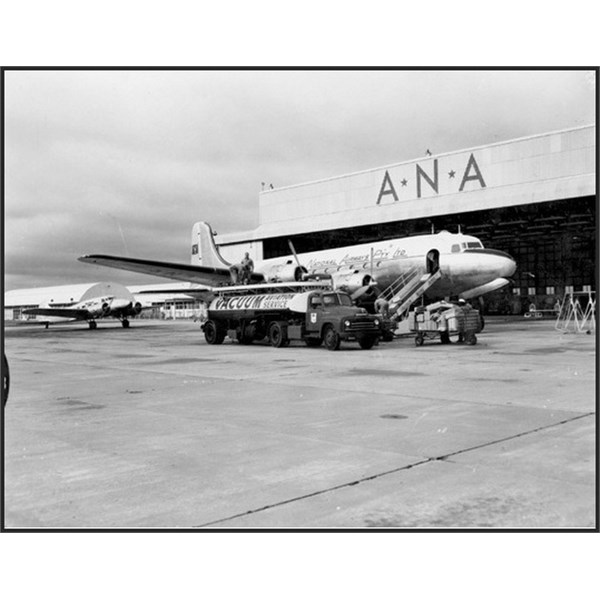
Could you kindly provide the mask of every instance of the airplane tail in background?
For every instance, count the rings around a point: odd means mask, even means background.
[[[214,241],[213,233],[209,224],[205,222],[198,222],[194,224],[192,232],[192,245],[191,264],[194,266],[200,266],[227,269],[232,265],[222,258]]]

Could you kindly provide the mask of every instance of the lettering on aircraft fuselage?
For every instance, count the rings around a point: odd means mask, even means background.
[[[415,181],[416,179],[416,194],[417,198],[422,198],[423,186],[427,185],[435,194],[439,194],[440,172],[438,159],[433,159],[433,169],[428,171],[416,163]],[[485,188],[486,184],[478,164],[473,153],[469,158],[459,185],[458,186],[458,192],[462,192],[468,182],[477,181],[481,188]],[[400,200],[399,193],[390,176],[386,169],[377,199],[376,204],[380,204],[383,198],[392,197],[395,203]],[[405,187],[410,193],[414,193],[414,190],[407,186],[411,180],[404,176],[400,181],[400,194]],[[455,170],[451,169],[447,172],[448,178],[457,181]]]
[[[80,303],[78,307],[84,309],[90,309],[103,306],[103,304],[111,301],[112,297],[104,297],[106,298],[95,299],[87,301]]]
[[[307,269],[311,270],[333,268],[340,268],[353,266],[356,267],[363,266],[366,262],[369,266],[372,259],[374,264],[380,261],[407,256],[407,251],[403,248],[391,248],[387,249],[377,249],[373,251],[373,255],[369,252],[365,254],[357,254],[355,255],[347,254],[338,260],[332,259],[312,259],[306,264]]]

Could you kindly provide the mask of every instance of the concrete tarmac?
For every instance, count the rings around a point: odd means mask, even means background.
[[[596,430],[595,336],[557,333],[551,321],[489,318],[476,346],[429,342],[417,349],[412,339],[398,339],[367,351],[347,342],[338,353],[297,344],[279,350],[263,344],[244,346],[226,340],[222,346],[208,346],[195,322],[134,320],[129,330],[112,321],[101,321],[94,332],[84,324],[54,326],[47,330],[35,325],[5,329],[5,345],[11,373],[11,391],[5,411],[5,528],[596,528],[595,446]]]

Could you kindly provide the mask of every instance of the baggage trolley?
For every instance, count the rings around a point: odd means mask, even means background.
[[[444,302],[439,302],[426,307],[416,309],[412,315],[412,322],[410,330],[415,333],[415,346],[422,346],[425,340],[433,340],[439,337],[441,344],[449,344],[451,335],[458,335],[458,341],[473,345],[477,343],[477,338],[475,334],[481,331],[481,324],[478,310],[470,308],[463,308]]]

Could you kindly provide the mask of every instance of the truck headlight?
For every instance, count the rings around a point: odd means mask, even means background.
[[[345,320],[344,323],[345,328],[349,328],[351,326],[351,322],[349,320]]]
[[[375,319],[374,321],[374,325],[377,326],[381,325],[380,324],[380,323],[379,319]]]

